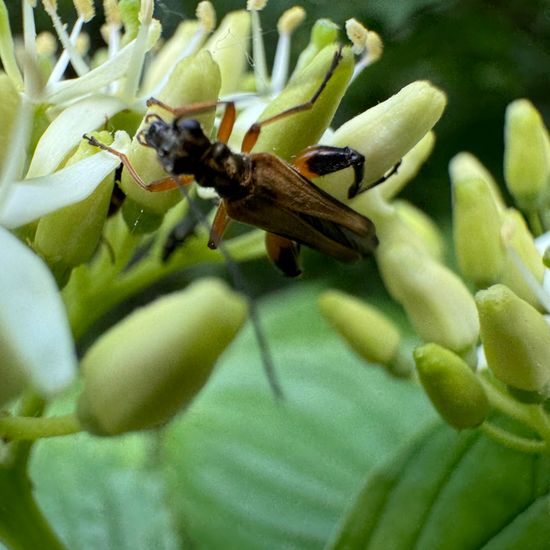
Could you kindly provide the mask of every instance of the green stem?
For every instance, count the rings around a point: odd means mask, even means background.
[[[485,390],[492,406],[505,414],[530,427],[535,428],[532,414],[527,410],[525,406],[519,403],[512,398],[505,395],[488,380],[481,375],[479,379]]]
[[[550,453],[550,446],[544,441],[526,438],[507,431],[487,421],[485,421],[480,428],[495,441],[502,445],[525,453],[534,454]]]
[[[0,418],[0,438],[11,441],[16,440],[34,440],[49,437],[54,437],[73,434],[83,430],[75,414],[74,413],[63,416],[53,417],[4,417]]]
[[[0,541],[12,550],[27,550],[31,549],[50,550],[61,550],[65,548],[54,532],[34,500],[32,492],[32,486],[26,475],[21,468],[16,467],[10,468],[0,468],[0,492],[1,496],[0,517]]]
[[[532,422],[535,428],[538,432],[540,436],[544,439],[550,448],[550,419],[546,413],[542,404],[532,405],[529,407],[531,414]]]

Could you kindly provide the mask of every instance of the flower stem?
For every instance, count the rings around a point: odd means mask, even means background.
[[[82,428],[75,414],[74,413],[56,417],[10,417],[8,416],[0,418],[0,438],[11,441],[16,440],[34,440],[42,438],[68,435],[80,432]]]
[[[543,406],[540,404],[537,405],[533,405],[529,407],[531,414],[533,424],[535,428],[538,432],[540,436],[544,439],[550,448],[550,419],[546,413]]]
[[[550,446],[544,441],[522,437],[511,433],[487,421],[481,425],[482,430],[495,441],[505,446],[525,453],[533,454],[550,453]]]
[[[512,418],[528,426],[535,428],[532,415],[519,403],[513,399],[505,395],[488,380],[481,375],[479,378],[486,392],[492,406]]]

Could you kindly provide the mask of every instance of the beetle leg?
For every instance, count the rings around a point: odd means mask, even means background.
[[[167,104],[156,98],[152,97],[146,101],[147,107],[156,106],[172,114],[176,117],[188,117],[216,109],[220,105],[225,105],[230,109],[232,104],[234,110],[234,104],[230,101],[219,101],[219,100],[199,102],[180,107],[174,107]]]
[[[265,239],[266,248],[268,256],[276,267],[286,276],[291,277],[299,277],[302,273],[299,254],[300,245],[294,241],[272,233],[266,232]]]
[[[176,189],[184,185],[188,185],[194,181],[194,176],[190,175],[179,175],[177,176],[167,176],[151,182],[147,184],[146,190],[152,192],[158,192]]]
[[[225,201],[222,200],[219,205],[214,218],[211,229],[208,243],[208,247],[215,250],[218,246],[222,238],[224,233],[228,226],[231,219],[228,215],[227,212]]]
[[[218,130],[217,135],[217,140],[222,142],[227,143],[230,137],[235,123],[236,117],[236,113],[235,104],[232,102],[227,102]]]
[[[308,110],[313,107],[316,101],[323,91],[339,63],[342,58],[341,46],[335,53],[331,64],[321,83],[309,101],[303,103],[290,108],[283,111],[262,121],[254,123],[247,131],[243,139],[241,150],[244,153],[249,153],[256,143],[259,137],[262,127],[293,114]]]
[[[319,145],[309,147],[300,153],[293,161],[293,166],[303,175],[309,179],[328,174],[350,167],[354,170],[354,181],[348,191],[348,199],[356,195],[364,175],[364,167],[365,159],[363,155],[357,151],[349,147],[339,147]]]
[[[154,192],[164,191],[178,188],[179,186],[188,184],[194,181],[194,177],[189,175],[173,176],[169,176],[153,181],[149,183],[145,183],[135,169],[127,155],[113,148],[102,143],[95,138],[91,136],[84,135],[83,138],[87,140],[91,145],[108,152],[118,157],[123,165],[134,180],[140,187],[147,191]]]
[[[121,162],[138,185],[143,188],[147,190],[148,186],[139,175],[131,163],[128,157],[123,153],[98,141],[95,137],[84,134],[83,138],[87,140],[91,145],[108,152],[118,157]]]
[[[377,180],[370,184],[365,189],[361,190],[361,192],[372,188],[380,184],[385,182],[387,180],[393,175],[397,173],[400,166],[403,160],[401,159],[386,173]],[[348,198],[352,198],[356,193],[355,193]],[[351,187],[350,190],[351,193]]]

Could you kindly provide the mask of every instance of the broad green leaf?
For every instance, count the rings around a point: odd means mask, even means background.
[[[74,437],[45,441],[38,446],[31,467],[31,475],[35,482],[37,500],[57,533],[70,550],[87,550],[94,548],[125,550],[174,550],[180,547],[170,517],[162,477],[149,453],[153,448],[151,437],[135,435],[112,439],[102,439],[82,434]]]
[[[167,482],[177,521],[198,548],[318,548],[324,544],[347,502],[356,491],[366,472],[401,448],[415,434],[434,419],[424,397],[413,384],[393,380],[380,369],[367,366],[354,356],[320,318],[316,306],[317,288],[311,286],[280,294],[262,312],[285,398],[277,400],[269,389],[257,355],[257,345],[250,333],[236,342],[224,365],[187,413],[167,429],[165,441],[165,461]]]
[[[550,459],[525,454],[505,448],[487,438],[480,430],[458,433],[444,425],[431,430],[393,461],[380,468],[368,478],[345,515],[328,548],[333,549],[388,549],[397,550],[414,548],[436,550],[472,550],[481,548],[502,549],[548,549],[550,541],[550,523],[548,519],[550,476]]]

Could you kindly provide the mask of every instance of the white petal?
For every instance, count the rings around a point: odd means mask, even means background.
[[[117,167],[120,162],[118,158],[106,152],[102,151],[50,175],[16,182],[10,187],[6,198],[0,206],[0,224],[8,228],[15,228],[35,220],[46,214],[68,205],[78,202],[88,197],[105,177]],[[129,136],[123,132],[117,132],[115,140],[111,146],[115,149],[122,152],[126,151],[130,141]]]
[[[124,76],[129,66],[135,43],[135,39],[123,48],[113,57],[98,67],[80,77],[60,82],[47,87],[45,95],[45,102],[50,103],[58,104],[70,101],[82,96],[97,92],[109,84]],[[147,49],[150,49],[155,43],[159,35],[159,24],[152,24],[149,30]]]
[[[36,148],[26,178],[33,178],[50,174],[54,171],[70,151],[80,140],[83,134],[92,131],[102,125],[109,118],[119,111],[125,108],[124,102],[119,99],[107,96],[98,96],[81,100],[67,108],[53,120],[39,140]]]
[[[41,395],[49,397],[62,390],[73,381],[76,375],[77,361],[72,337],[65,311],[57,286],[51,273],[44,262],[27,247],[5,229],[0,228],[0,252],[2,268],[0,272],[0,341],[4,347],[0,354],[4,358],[9,358],[12,368],[18,368]]]

